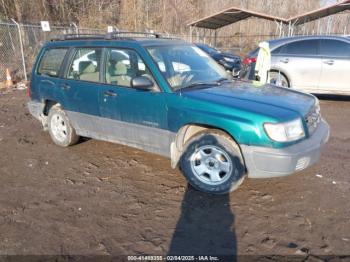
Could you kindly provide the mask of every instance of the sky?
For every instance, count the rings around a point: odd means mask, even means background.
[[[320,0],[320,4],[322,7],[325,6],[337,3],[339,1],[335,0]]]

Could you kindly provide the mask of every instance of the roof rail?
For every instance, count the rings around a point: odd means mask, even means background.
[[[85,39],[83,40],[92,39],[103,39],[107,40],[118,39],[122,39],[143,38],[147,38],[151,37],[158,38],[165,38],[167,37],[162,37],[160,33],[140,32],[139,32],[118,31],[118,32],[109,33],[105,34],[65,34],[59,35],[51,39],[51,41],[55,41],[76,40],[80,40]]]
[[[53,41],[58,41],[71,40],[88,39],[104,39],[104,35],[102,34],[63,34],[61,35],[56,36],[50,40]]]
[[[126,37],[142,37],[149,38],[147,37],[163,38],[160,33],[143,32],[139,32],[121,31],[116,31],[118,32],[107,33],[106,36],[107,39],[119,38],[123,36]]]

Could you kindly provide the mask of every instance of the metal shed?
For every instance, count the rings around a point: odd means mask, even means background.
[[[341,2],[322,8],[307,12],[303,14],[288,18],[283,18],[266,14],[244,9],[236,7],[232,7],[194,21],[189,23],[188,26],[190,26],[190,35],[192,38],[192,33],[193,27],[200,29],[202,29],[203,35],[204,37],[207,32],[205,30],[209,30],[210,37],[213,31],[214,33],[214,43],[216,43],[217,34],[216,30],[228,25],[244,20],[248,18],[253,17],[276,22],[276,24],[280,37],[283,33],[284,36],[284,30],[287,29],[289,35],[293,35],[296,27],[309,22],[328,16],[348,10],[350,10],[350,0],[346,0]],[[344,31],[344,35],[346,31],[346,27]]]
[[[318,9],[299,15],[292,17],[291,16],[287,21],[295,25],[299,25],[319,19],[328,16],[348,10],[350,10],[350,0],[348,0],[338,3],[322,8]]]
[[[209,16],[200,19],[192,22],[187,25],[189,26],[193,26],[202,28],[211,29],[215,30],[233,23],[235,23],[250,17],[255,17],[272,21],[282,22],[287,24],[289,20],[282,18],[261,13],[248,10],[235,7],[230,8],[226,9]]]

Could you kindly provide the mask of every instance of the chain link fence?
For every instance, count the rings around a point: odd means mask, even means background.
[[[41,47],[44,43],[57,36],[64,34],[102,34],[107,33],[107,30],[91,28],[82,28],[72,24],[69,26],[50,26],[50,31],[44,32],[40,25],[18,24],[14,21],[0,21],[0,82],[6,81],[6,71],[8,69],[14,82],[19,82],[26,79],[30,74],[34,61]],[[242,56],[248,51],[256,47],[259,42],[280,37],[279,35],[273,34],[266,35],[262,34],[251,35],[247,35],[240,33],[236,35],[225,35],[201,34],[198,30],[188,34],[177,35],[166,33],[162,33],[163,37],[180,38],[190,42],[196,42],[208,44],[224,51],[233,52]],[[124,31],[123,36],[127,37],[128,33]],[[143,32],[139,32],[140,35],[149,33]],[[116,27],[115,33],[119,31]],[[134,33],[129,36],[136,36]]]
[[[11,77],[14,82],[19,82],[29,77],[35,59],[43,44],[53,38],[63,34],[103,34],[108,32],[106,30],[93,28],[85,28],[79,27],[74,24],[67,26],[50,26],[50,31],[43,31],[41,25],[25,24],[18,24],[14,21],[0,21],[0,82],[6,81],[6,71],[9,70]],[[165,33],[164,36],[182,38],[189,41],[189,37],[185,35],[173,35]],[[127,37],[129,33],[123,33],[123,36]],[[133,33],[129,36],[135,36]],[[117,33],[118,29],[115,30]]]
[[[40,25],[18,24],[14,21],[10,21],[8,22],[0,22],[0,82],[6,80],[6,71],[8,68],[13,81],[18,82],[25,79],[30,74],[33,63],[40,49],[43,44],[56,36],[63,34],[77,33],[88,34],[95,34],[104,33],[107,31],[100,29],[84,28],[80,28],[74,25],[66,26],[50,26],[50,31],[44,32]]]
[[[10,71],[11,75],[15,75],[21,78],[23,78],[25,74],[23,66],[23,59],[22,59],[20,43],[18,27],[13,23],[1,23],[0,26],[0,81],[4,81],[6,78],[6,72],[7,68]]]
[[[14,21],[0,21],[0,82],[6,81],[6,71],[9,70],[11,77],[14,82],[19,82],[29,77],[35,59],[43,44],[53,38],[63,34],[103,34],[108,32],[102,29],[86,28],[79,27],[74,24],[67,26],[50,26],[50,31],[43,31],[41,25],[25,24],[19,24]],[[164,36],[182,38],[189,41],[189,36],[185,35],[173,35],[165,33]],[[129,33],[123,33],[123,36],[127,37]],[[130,34],[130,36],[135,36],[135,34]],[[140,36],[144,33],[140,32]],[[115,31],[119,31],[117,28]]]

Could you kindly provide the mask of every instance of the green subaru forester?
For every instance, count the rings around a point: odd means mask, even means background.
[[[119,143],[169,157],[173,168],[179,167],[190,184],[197,189],[214,194],[222,194],[232,191],[238,187],[246,176],[253,178],[263,178],[285,176],[302,170],[318,161],[321,148],[327,141],[329,136],[329,125],[321,118],[319,102],[313,95],[271,85],[258,86],[253,83],[230,79],[226,72],[205,53],[195,46],[181,40],[165,39],[158,37],[123,37],[117,33],[106,35],[66,35],[45,44],[40,52],[33,68],[30,86],[30,94],[31,100],[28,104],[30,112],[38,119],[49,132],[53,142],[60,146],[66,147],[77,143],[81,136]]]

